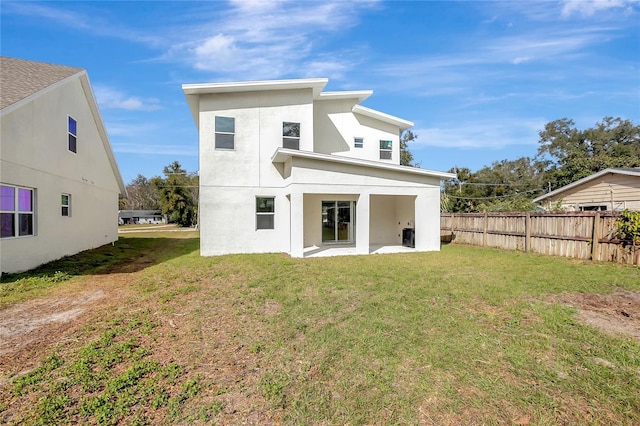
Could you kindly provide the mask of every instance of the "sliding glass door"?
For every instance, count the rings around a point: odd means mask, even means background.
[[[322,201],[322,239],[323,243],[349,243],[354,241],[355,205],[355,201]]]

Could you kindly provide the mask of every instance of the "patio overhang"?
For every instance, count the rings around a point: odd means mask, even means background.
[[[278,148],[273,155],[271,159],[273,164],[281,164],[286,162],[291,159],[301,158],[336,164],[346,165],[354,167],[359,169],[364,168],[390,171],[403,173],[408,175],[444,179],[452,179],[456,178],[456,174],[411,167],[353,158],[326,154],[282,148]]]

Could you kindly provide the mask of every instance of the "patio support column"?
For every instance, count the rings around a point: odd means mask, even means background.
[[[304,214],[303,210],[304,196],[302,192],[292,192],[290,195],[290,256],[300,258],[304,257]]]
[[[361,193],[356,203],[356,254],[369,254],[370,234],[369,236],[370,224],[370,193]]]
[[[417,251],[438,251],[440,248],[440,211],[439,213],[440,199],[439,188],[428,188],[419,192],[415,200],[415,247]]]

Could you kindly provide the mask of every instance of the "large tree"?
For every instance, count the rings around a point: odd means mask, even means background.
[[[444,183],[444,189],[447,204],[445,208],[449,211],[456,212],[511,211],[526,211],[535,208],[531,200],[542,192],[543,172],[541,164],[528,157],[522,157],[515,160],[506,160],[498,161],[475,172],[471,172],[468,168],[454,168],[448,171],[457,174],[457,179],[449,180]]]
[[[537,160],[546,167],[546,179],[551,185],[555,189],[610,167],[640,167],[640,126],[634,125],[631,121],[618,118],[605,117],[601,122],[596,123],[596,127],[583,130],[576,129],[574,121],[566,118],[548,123],[540,134],[540,143]]]
[[[164,178],[156,177],[151,179],[159,190],[160,196],[160,204],[163,214],[167,215],[170,221],[178,224],[182,226],[191,226],[197,222],[198,186],[198,176],[183,169],[178,160],[163,168]]]
[[[128,197],[121,201],[120,208],[124,210],[153,210],[160,209],[159,201],[160,195],[157,186],[150,180],[140,174],[126,186]]]
[[[530,210],[535,208],[531,200],[549,189],[553,190],[610,167],[640,167],[640,126],[634,125],[631,121],[618,118],[606,117],[593,128],[582,130],[576,129],[574,121],[567,119],[561,119],[548,123],[540,133],[538,153],[535,158],[523,157],[513,160],[498,161],[475,172],[471,172],[468,168],[454,168],[449,171],[459,174],[457,179],[446,181],[444,185],[443,208],[455,212],[506,211]]]
[[[419,163],[414,162],[413,154],[409,151],[408,144],[416,140],[418,136],[410,130],[405,130],[400,136],[400,165],[414,167],[419,167]]]

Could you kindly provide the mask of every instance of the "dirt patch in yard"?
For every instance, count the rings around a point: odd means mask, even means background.
[[[101,311],[113,309],[128,293],[124,288],[125,274],[115,274],[108,276],[92,276],[87,280],[61,287],[42,297],[24,302],[0,311],[0,385],[3,376],[14,374],[19,371],[27,371],[38,365],[40,358],[58,344],[73,338],[73,333],[85,326],[90,318],[99,316]]]
[[[610,294],[597,294],[583,293],[565,294],[557,296],[557,300],[568,305],[575,307],[578,312],[578,319],[586,324],[611,334],[622,334],[640,340],[640,293],[620,289]]]

